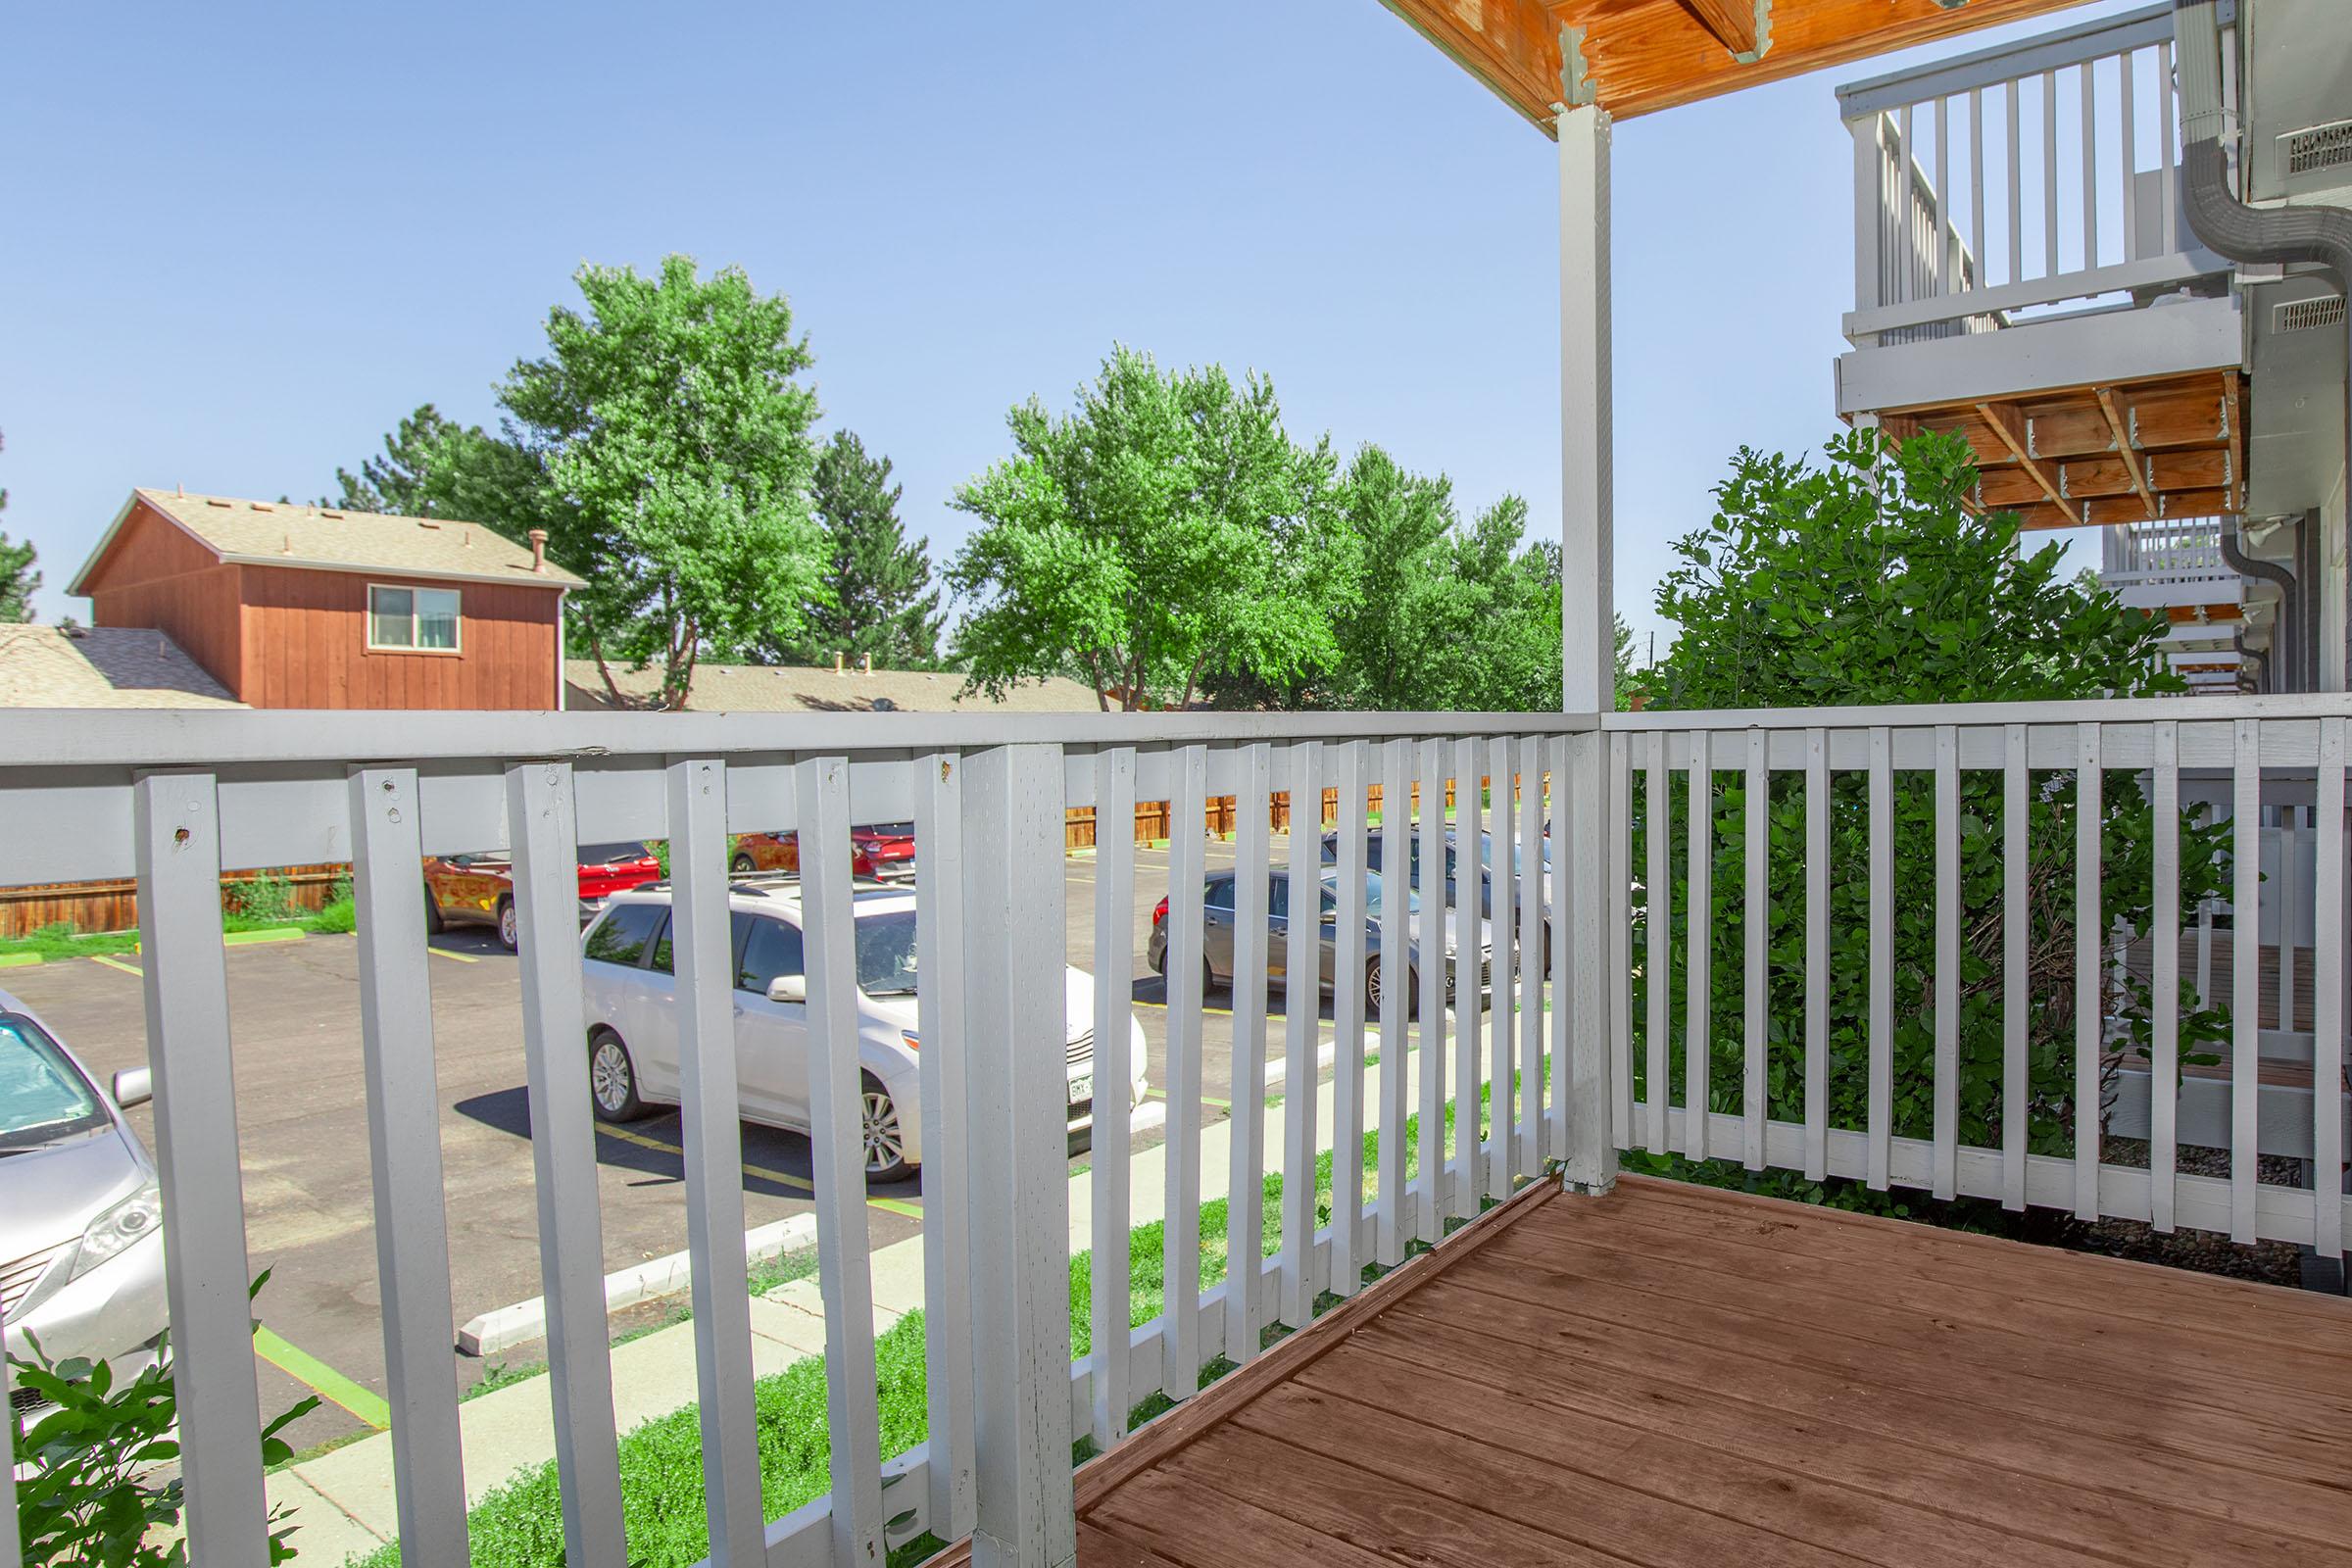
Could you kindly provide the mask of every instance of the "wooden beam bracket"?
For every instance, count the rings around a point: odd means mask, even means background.
[[[1753,64],[1763,58],[1771,46],[1770,24],[1772,0],[1682,0],[1682,4],[1740,64]]]
[[[2015,404],[1986,402],[1976,405],[1978,412],[2025,469],[2034,478],[2050,504],[2069,519],[2070,525],[2081,526],[2083,521],[2081,506],[2066,496],[2062,473],[2053,476],[2048,466],[2032,449],[2031,424]]]

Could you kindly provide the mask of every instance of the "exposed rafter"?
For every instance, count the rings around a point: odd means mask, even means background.
[[[2058,474],[2049,466],[2034,456],[2026,417],[2014,403],[1979,403],[1977,410],[2022,467],[2034,478],[2049,504],[2069,518],[2071,525],[2082,525],[2081,507],[2066,496]]]
[[[2114,436],[2116,450],[2123,461],[2136,492],[2145,509],[2147,520],[2155,520],[2160,514],[2160,509],[2147,481],[2144,459],[2134,451],[2127,427],[2111,387],[2098,387],[2095,393],[2099,407]]]
[[[2240,374],[2235,368],[2223,371],[2223,409],[2229,459],[2225,489],[2228,510],[2235,514],[2243,511],[2244,441],[2242,402],[2240,396]]]

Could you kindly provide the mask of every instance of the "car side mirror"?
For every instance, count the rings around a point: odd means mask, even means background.
[[[779,975],[772,980],[766,992],[768,1000],[775,1003],[806,1004],[808,997],[806,975]]]
[[[141,1067],[118,1071],[112,1079],[112,1096],[118,1108],[127,1109],[150,1101],[153,1097],[151,1068]]]

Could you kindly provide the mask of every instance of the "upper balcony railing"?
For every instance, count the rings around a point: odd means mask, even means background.
[[[219,910],[222,867],[353,862],[362,1035],[399,1528],[406,1561],[463,1566],[468,1553],[420,856],[510,845],[519,924],[523,1038],[566,1561],[614,1568],[629,1560],[616,1455],[577,905],[578,842],[667,840],[705,1504],[724,1562],[871,1568],[917,1532],[988,1537],[987,1562],[1067,1563],[1074,1548],[1072,1439],[1119,1444],[1138,1400],[1189,1397],[1215,1357],[1248,1362],[1263,1340],[1560,1161],[1571,1183],[1601,1186],[1627,1150],[2306,1245],[2340,1254],[2352,1217],[2341,1194],[2347,700],[2298,698],[1618,714],[719,715],[53,712],[0,718],[0,884],[136,873],[190,1537],[197,1563],[268,1561],[233,1039]],[[830,1494],[771,1521],[762,1507],[744,1249],[727,875],[729,832],[802,829],[813,1176],[826,1330]],[[1139,800],[1168,800],[1163,1297],[1148,1323],[1129,1321],[1130,1123],[1122,1095],[1098,1096],[1093,1164],[1074,1188],[1066,1138],[1064,810],[1081,805],[1125,821]],[[850,824],[883,818],[916,829],[927,1441],[881,1453],[859,1111]],[[2257,941],[2230,951],[2222,1078],[2185,1085],[2216,1026],[2180,1006],[2185,888],[2198,854],[2177,808],[2195,799],[2229,804],[2234,906],[2256,908],[2264,808],[2313,808],[2314,873],[2300,882],[2314,984],[2306,1030],[2263,1029]],[[1368,794],[1436,866],[1448,831],[1492,834],[1494,865],[1546,865],[1492,899],[1491,948],[1450,892],[1368,898]],[[1128,834],[1105,834],[1093,863],[1096,1084],[1127,1081],[1140,870]],[[1328,922],[1271,920],[1265,875],[1234,879],[1231,1021],[1203,1018],[1205,809],[1234,798],[1235,864],[1336,887]],[[1279,1105],[1237,1092],[1219,1151],[1202,1107],[1203,1026],[1231,1030],[1234,1084],[1280,1083]],[[1271,839],[1273,796],[1330,788],[1340,801],[1329,872],[1315,833]],[[1268,973],[1312,974],[1329,959],[1332,1081],[1311,998],[1269,1019]],[[1204,1277],[1203,1186],[1254,1195],[1280,1176],[1280,1202],[1228,1204],[1223,1280]],[[2153,1004],[2129,1028],[2118,975],[2134,939],[2152,953]],[[1092,1244],[1092,1354],[1071,1357],[1072,1265]],[[2108,1112],[2129,1078],[2147,1111],[2145,1145],[2118,1148]],[[2099,806],[2145,788],[2152,830]],[[2294,1186],[2272,1153],[2328,1173]],[[2278,1060],[2304,1072],[2300,1093],[2270,1081]]]
[[[2161,291],[2228,269],[2187,235],[2179,211],[2179,113],[2173,77],[2171,6],[2166,4],[1839,88],[1840,112],[1855,141],[1856,309],[1845,318],[1845,334],[1857,348],[2000,329],[2029,313],[2106,296]]]

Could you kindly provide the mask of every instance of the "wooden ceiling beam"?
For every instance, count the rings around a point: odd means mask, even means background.
[[[1441,0],[1382,0],[1382,4],[1544,132],[1553,134],[1552,106],[1563,100],[1561,24],[1540,0],[1483,0],[1471,6]]]
[[[1753,63],[1760,55],[1760,31],[1757,8],[1750,0],[1681,0],[1684,6],[1735,58],[1744,63]]]
[[[2031,473],[2042,491],[2047,503],[2070,519],[2070,525],[2082,525],[2081,508],[2068,500],[2055,472],[2032,454],[2024,416],[2014,403],[1987,403],[1977,404],[1978,411],[2021,466]]]
[[[2096,390],[2097,402],[2113,435],[2117,451],[2128,468],[2134,487],[2145,509],[2147,520],[2154,520],[2161,514],[2146,477],[2147,461],[2134,451],[2112,388],[2102,387]]]

